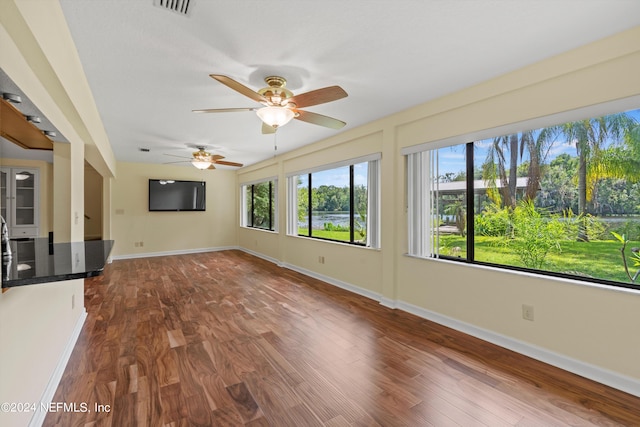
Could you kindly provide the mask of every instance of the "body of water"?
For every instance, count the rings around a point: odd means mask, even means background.
[[[335,225],[349,226],[350,220],[348,212],[312,212],[312,229],[323,229],[325,223],[331,223]],[[307,228],[308,224],[308,218],[306,215],[302,220],[297,223],[300,228]]]

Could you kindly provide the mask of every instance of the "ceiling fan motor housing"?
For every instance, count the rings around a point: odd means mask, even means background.
[[[293,96],[292,92],[285,88],[286,84],[286,80],[282,77],[276,76],[269,76],[264,79],[268,86],[257,91],[259,94],[265,97],[269,100],[271,105],[279,106],[283,106],[287,105],[283,101]]]

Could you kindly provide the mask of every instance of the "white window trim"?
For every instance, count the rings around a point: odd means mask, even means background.
[[[286,220],[287,228],[286,233],[290,236],[298,236],[298,211],[297,188],[297,177],[328,170],[368,162],[367,177],[368,210],[367,215],[367,238],[366,247],[375,249],[379,249],[381,245],[380,237],[381,233],[380,211],[381,207],[380,188],[380,167],[381,153],[376,153],[352,159],[346,160],[286,174],[287,196],[287,216]]]
[[[340,161],[311,168],[300,170],[293,172],[288,172],[286,175],[287,178],[294,176],[306,175],[310,173],[315,173],[323,171],[356,164],[380,160],[382,158],[381,153],[375,153],[368,155]]]
[[[278,180],[277,176],[273,176],[256,180],[244,182],[240,184],[240,226],[247,228],[273,232],[278,232],[279,228],[279,216],[278,187]],[[272,220],[273,222],[273,230],[264,229],[250,226],[248,224],[248,217],[250,213],[248,211],[248,204],[246,192],[246,187],[263,183],[273,181],[272,189],[275,206]]]
[[[298,216],[297,179],[297,175],[291,175],[286,178],[286,194],[287,198],[286,203],[287,208],[286,229],[286,235],[298,236]]]
[[[598,117],[619,112],[638,109],[640,102],[640,95],[635,95],[630,97],[590,106],[522,121],[516,122],[501,126],[481,130],[430,142],[426,142],[401,148],[400,154],[405,156],[419,152],[435,150],[450,146],[463,144],[473,141],[478,141],[493,138],[497,135],[504,135],[542,128],[559,124],[582,120],[586,117]]]

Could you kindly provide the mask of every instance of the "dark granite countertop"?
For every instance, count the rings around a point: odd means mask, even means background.
[[[102,272],[114,243],[114,240],[103,240],[63,243],[49,243],[49,238],[34,238],[32,239],[18,239],[9,241],[13,257],[8,265],[3,259],[2,268],[2,288],[84,278],[96,276]]]

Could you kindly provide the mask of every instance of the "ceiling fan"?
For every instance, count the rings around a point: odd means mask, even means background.
[[[286,79],[278,76],[269,76],[264,79],[268,86],[261,89],[257,92],[226,76],[222,75],[210,74],[210,77],[257,102],[263,104],[263,107],[208,109],[192,110],[198,113],[211,113],[249,111],[255,111],[263,122],[262,130],[263,134],[275,133],[278,128],[287,124],[290,120],[294,119],[338,130],[347,124],[343,121],[316,113],[299,109],[337,100],[349,96],[340,86],[331,86],[296,95],[286,88]]]
[[[174,163],[181,163],[189,161],[193,166],[201,170],[210,169],[216,169],[215,164],[237,167],[242,167],[243,164],[234,162],[224,161],[225,157],[217,154],[212,154],[206,151],[204,146],[197,146],[198,151],[192,152],[192,158],[170,154],[165,154],[166,156],[178,157],[189,160],[185,160],[172,162],[167,162],[167,164]]]

